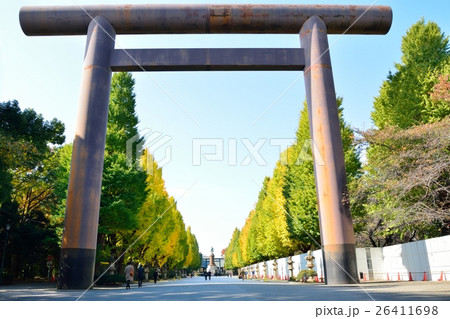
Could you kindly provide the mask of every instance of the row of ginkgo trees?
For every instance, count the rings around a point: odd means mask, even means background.
[[[173,198],[166,192],[161,169],[145,149],[142,158],[127,158],[127,141],[134,140],[133,150],[137,144],[145,144],[143,137],[136,139],[138,119],[135,110],[134,80],[130,73],[115,73],[112,79],[106,141],[97,247],[97,273],[101,272],[114,260],[119,259],[117,272],[122,273],[124,263],[129,260],[155,268],[161,268],[165,274],[183,269],[189,270],[200,268],[201,258],[196,237],[185,224]],[[49,122],[31,109],[20,110],[17,100],[0,104],[0,226],[2,245],[5,249],[4,271],[9,276],[22,278],[47,277],[47,260],[53,260],[54,271],[58,269],[60,241],[62,233],[67,187],[69,178],[72,144],[64,144],[64,124],[55,119]]]
[[[166,192],[162,171],[147,149],[142,151],[142,158],[127,158],[127,141],[134,141],[131,146],[134,150],[137,144],[145,145],[144,137],[139,137],[137,126],[138,120],[135,110],[134,80],[130,73],[122,72],[113,75],[111,90],[107,131],[99,226],[98,252],[97,261],[107,264],[111,260],[123,255],[124,261],[130,260],[154,268],[161,268],[165,274],[183,269],[190,271],[200,267],[201,261],[197,240],[190,227],[186,228],[181,214],[177,208],[175,199]],[[121,266],[125,263],[119,263],[119,273],[121,273]]]
[[[379,96],[375,98],[372,119],[376,127],[365,131],[350,128],[342,118],[342,98],[337,99],[354,227],[358,246],[373,246],[378,247],[450,234],[450,67],[449,40],[434,22],[425,23],[423,19],[410,28],[402,40],[402,62],[396,64],[394,73],[390,72],[380,89]],[[250,213],[241,229],[235,228],[225,254],[225,266],[231,269],[320,247],[320,234],[307,110],[306,106],[301,111],[296,144],[288,148],[281,156],[274,169],[273,176],[264,180],[255,208]],[[359,162],[364,153],[364,163]]]

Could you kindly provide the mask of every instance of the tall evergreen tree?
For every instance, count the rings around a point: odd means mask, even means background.
[[[126,149],[126,142],[137,135],[138,133],[137,125],[139,121],[135,111],[136,103],[134,90],[135,82],[131,74],[127,72],[120,72],[114,74],[112,78],[108,116],[106,143],[106,151],[109,153],[119,152],[120,153],[125,153]]]
[[[437,24],[433,22],[425,23],[423,18],[412,26],[403,38],[401,47],[402,53],[401,63],[395,64],[395,73],[389,73],[387,80],[381,86],[379,96],[375,98],[372,116],[375,125],[381,129],[391,125],[401,128],[407,128],[414,125],[437,121],[450,114],[450,107],[448,103],[438,103],[432,100],[429,93],[437,82],[441,73],[447,69],[450,62],[449,38],[444,35]]]
[[[304,252],[320,244],[320,236],[316,190],[313,163],[312,148],[315,147],[310,138],[308,111],[306,102],[300,116],[299,125],[296,144],[288,149],[287,159],[288,163],[286,176],[287,181],[284,188],[284,195],[286,199],[285,207],[287,215],[289,215],[288,222],[289,232],[294,243],[292,252],[299,250]],[[339,120],[344,153],[345,164],[348,184],[361,175],[361,165],[353,141],[353,130],[344,122],[343,115],[342,98],[338,97],[337,100]],[[320,161],[320,158],[316,158],[315,161]]]
[[[132,234],[138,227],[137,215],[146,197],[146,172],[137,169],[135,165],[129,165],[126,152],[126,144],[129,139],[135,137],[138,133],[137,127],[138,119],[135,112],[135,106],[134,80],[130,73],[122,72],[113,74],[112,80],[107,128],[101,200],[99,221],[98,262],[111,260],[111,256],[119,256],[128,246]]]

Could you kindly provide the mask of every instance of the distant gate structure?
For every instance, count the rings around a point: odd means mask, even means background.
[[[77,122],[72,158],[61,252],[59,289],[86,289],[93,283],[107,118],[112,71],[191,71],[224,70],[234,71],[247,70],[304,70],[304,74],[310,125],[310,134],[325,165],[314,164],[319,212],[321,239],[325,262],[326,282],[330,284],[348,284],[358,282],[355,249],[355,242],[346,186],[346,176],[327,34],[387,34],[392,24],[392,9],[387,6],[325,5],[216,5],[210,4],[164,5],[115,5],[22,7],[20,11],[20,21],[23,32],[30,36],[61,35],[87,35]],[[212,33],[299,34],[302,48],[276,49],[141,49],[119,50],[114,48],[116,34],[200,34]]]

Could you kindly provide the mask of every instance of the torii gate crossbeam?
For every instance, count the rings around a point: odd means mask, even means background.
[[[383,6],[292,5],[100,5],[80,7],[23,7],[20,12],[20,22],[25,35],[66,35],[87,34],[85,57],[83,65],[82,83],[67,199],[65,223],[61,252],[59,288],[82,289],[90,287],[93,282],[107,118],[112,71],[143,71],[246,70],[305,70],[305,83],[310,122],[311,137],[326,165],[314,163],[322,245],[326,270],[326,282],[333,284],[357,283],[358,279],[356,266],[355,243],[347,193],[344,158],[328,44],[327,34],[336,33],[359,34],[387,34],[392,22],[391,7]],[[190,49],[114,50],[115,34],[168,34],[173,33],[299,33],[302,49]]]

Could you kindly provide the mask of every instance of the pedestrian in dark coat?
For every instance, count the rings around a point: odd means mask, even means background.
[[[138,270],[137,268],[138,283],[138,287],[142,287],[142,285],[144,278],[144,269],[142,265],[139,265]]]
[[[156,269],[153,274],[154,283],[156,284],[157,282],[158,277],[158,273]]]

